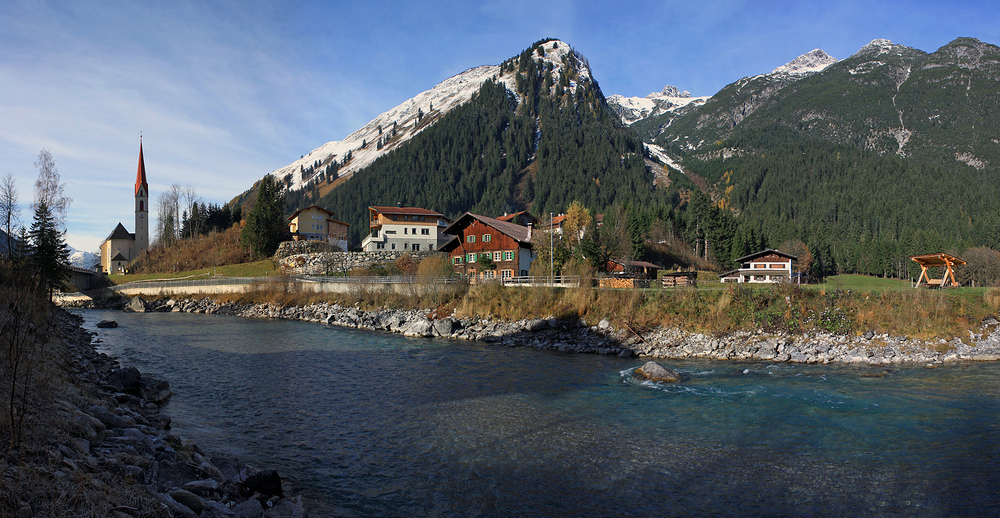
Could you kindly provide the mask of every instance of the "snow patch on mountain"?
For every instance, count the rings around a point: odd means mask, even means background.
[[[831,56],[821,49],[815,49],[798,57],[786,64],[776,68],[770,73],[773,75],[783,74],[792,75],[810,75],[821,71],[830,65],[835,63],[839,60]]]
[[[666,150],[660,146],[650,143],[646,143],[645,146],[649,150],[650,154],[669,167],[683,174],[687,174],[683,167],[667,154]]]
[[[94,265],[98,263],[100,259],[98,253],[81,251],[69,246],[70,253],[69,256],[69,263],[73,266],[84,269],[93,269]]]
[[[668,85],[659,92],[653,92],[644,97],[627,97],[617,94],[610,96],[607,100],[610,107],[621,117],[623,122],[630,125],[640,120],[653,116],[677,110],[690,105],[701,105],[710,97],[692,97],[689,91],[681,92],[677,87]]]
[[[454,108],[468,102],[486,81],[492,79],[504,85],[516,99],[516,71],[501,72],[500,65],[484,65],[472,68],[450,78],[383,113],[342,140],[327,142],[290,164],[271,173],[290,190],[298,190],[321,180],[327,167],[335,162],[339,167],[335,176],[344,178],[368,166],[381,156],[405,143]],[[574,93],[578,84],[589,84],[592,80],[589,66],[584,58],[567,44],[557,39],[542,44],[544,56],[532,51],[530,59],[553,63],[553,79],[558,79],[560,71],[565,67],[564,63],[573,62],[578,72],[567,90]]]

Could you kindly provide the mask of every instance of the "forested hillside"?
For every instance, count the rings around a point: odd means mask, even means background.
[[[903,277],[915,275],[909,255],[939,251],[959,252],[974,246],[1000,247],[1000,217],[997,213],[1000,118],[1000,48],[963,37],[931,54],[879,39],[857,53],[807,78],[781,85],[758,78],[742,80],[724,89],[704,105],[682,114],[655,139],[689,171],[706,179],[714,204],[738,215],[736,241],[744,234],[773,247],[792,239],[808,243],[813,258],[823,258],[827,270]]]
[[[537,214],[564,211],[574,199],[599,212],[616,203],[647,205],[676,198],[678,185],[685,185],[680,177],[669,189],[655,190],[652,173],[644,162],[642,141],[609,110],[598,86],[582,69],[582,61],[568,58],[559,69],[541,59],[547,42],[540,42],[500,66],[503,72],[516,72],[516,93],[493,81],[486,81],[471,101],[450,111],[406,144],[384,156],[320,199],[320,205],[334,209],[340,219],[351,224],[350,242],[357,245],[368,231],[367,206],[401,204],[424,207],[454,218],[467,210],[492,216],[527,208]],[[289,202],[301,207],[311,201],[308,191]]]

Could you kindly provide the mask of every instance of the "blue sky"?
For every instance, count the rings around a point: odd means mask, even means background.
[[[141,131],[152,201],[171,184],[191,185],[210,204],[228,201],[266,173],[290,163],[326,141],[339,140],[384,111],[451,76],[480,64],[496,64],[545,37],[560,38],[585,55],[605,95],[642,96],[672,84],[695,95],[710,95],[741,77],[767,72],[816,47],[843,59],[877,37],[930,52],[963,35],[1000,45],[1000,10],[991,2],[941,1],[629,1],[609,2],[539,1],[187,2],[4,1],[0,11],[0,174],[14,173],[24,205],[33,197],[34,161],[42,147],[53,153],[68,195],[74,199],[67,222],[69,244],[81,250],[94,251],[119,220],[133,230],[132,194]],[[20,219],[27,225],[32,217],[25,206]]]

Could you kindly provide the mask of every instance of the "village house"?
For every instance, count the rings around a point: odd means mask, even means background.
[[[531,236],[531,227],[467,212],[443,231],[454,237],[439,249],[448,254],[455,272],[470,278],[508,278],[516,276],[526,276],[535,257],[532,247]]]
[[[719,275],[722,282],[745,283],[769,283],[790,282],[793,275],[792,266],[797,257],[777,250],[768,249],[736,259],[743,267]]]
[[[427,209],[397,206],[369,206],[370,233],[362,241],[362,251],[432,251],[437,249],[451,237],[444,234],[444,229],[452,222],[441,214]]]
[[[506,213],[502,216],[495,218],[501,221],[505,221],[528,227],[530,225],[536,228],[538,227],[539,220],[527,211],[518,211],[520,212]]]
[[[120,221],[112,232],[100,245],[100,259],[99,268],[102,273],[124,273],[127,267],[143,253],[147,251],[149,246],[148,221],[148,206],[149,194],[143,157],[142,142],[140,148],[134,195],[135,233],[129,233]]]
[[[656,279],[657,273],[662,267],[646,261],[620,260],[612,259],[606,263],[606,270],[610,275],[618,277],[623,277],[649,279]]]
[[[289,219],[289,229],[294,241],[325,241],[338,247],[343,251],[348,251],[348,224],[332,218],[334,213],[318,206],[314,205],[295,212]]]

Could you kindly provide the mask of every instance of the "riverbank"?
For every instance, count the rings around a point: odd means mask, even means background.
[[[577,318],[535,318],[512,320],[478,317],[457,317],[452,313],[429,309],[416,310],[388,309],[367,310],[328,302],[285,306],[275,303],[222,302],[207,297],[198,299],[107,299],[74,303],[72,307],[99,307],[132,311],[164,311],[219,314],[244,317],[298,320],[370,330],[391,332],[416,337],[440,337],[481,341],[509,347],[529,347],[555,351],[660,359],[701,359],[782,362],[816,364],[840,363],[873,365],[916,364],[930,365],[961,361],[1000,361],[1000,323],[993,316],[983,319],[980,328],[961,337],[920,339],[870,331],[858,336],[843,333],[742,330],[713,334],[686,331],[674,325],[644,329],[626,324],[616,328],[606,318],[593,323]]]
[[[134,368],[121,368],[117,361],[95,350],[92,333],[81,328],[82,318],[55,307],[44,315],[43,353],[29,368],[37,369],[38,389],[29,393],[20,444],[0,459],[0,516],[79,516],[289,517],[306,516],[303,503],[273,470],[256,470],[231,457],[214,457],[170,432],[170,417],[162,410],[172,394],[168,382],[147,377]]]

